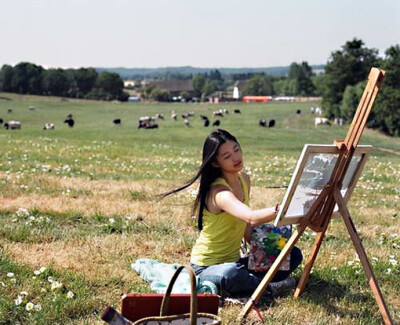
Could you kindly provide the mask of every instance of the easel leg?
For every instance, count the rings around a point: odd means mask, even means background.
[[[298,284],[295,292],[294,297],[297,298],[301,295],[308,280],[309,276],[310,273],[315,261],[318,253],[325,234],[328,226],[330,222],[330,218],[328,218],[325,223],[322,230],[316,234],[316,238],[313,245],[312,249],[305,266]]]
[[[239,316],[239,318],[241,321],[247,316],[251,309],[254,304],[256,304],[272,279],[277,272],[280,266],[284,261],[286,257],[289,253],[306,228],[306,223],[302,223],[299,227],[293,234],[267,273],[249,300],[244,307]]]
[[[369,284],[372,290],[385,324],[393,324],[393,322],[376,279],[360,239],[357,233],[345,203],[339,191],[335,191],[334,194],[337,203],[339,207],[339,210],[343,218],[351,239],[354,245],[364,269],[369,282]]]

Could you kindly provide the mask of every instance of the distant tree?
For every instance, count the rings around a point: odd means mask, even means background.
[[[205,79],[203,75],[197,74],[198,75],[194,75],[192,79],[192,83],[196,98],[197,97],[201,97],[203,89],[205,83]]]
[[[77,97],[83,98],[81,97],[83,97],[91,91],[95,85],[98,75],[97,71],[93,68],[80,68],[73,71],[73,76],[75,83],[76,87]]]
[[[337,117],[340,115],[340,106],[346,86],[356,85],[357,83],[366,79],[368,75],[370,68],[379,64],[378,54],[378,50],[374,49],[369,49],[365,47],[363,41],[358,39],[353,39],[352,41],[348,41],[342,48],[343,49],[332,53],[325,68],[324,84],[322,105],[324,109],[326,116],[330,118]]]
[[[186,101],[190,99],[190,97],[191,97],[189,92],[187,91],[182,91],[180,94],[181,98],[185,100]]]
[[[314,86],[314,95],[317,96],[323,96],[325,78],[325,74],[321,74],[319,75],[314,75],[311,79]]]
[[[101,72],[98,77],[92,90],[86,97],[89,98],[105,100],[127,100],[127,95],[123,91],[123,81],[117,73],[105,72]]]
[[[297,93],[297,83],[295,79],[284,78],[280,78],[273,83],[274,94],[281,96],[295,96]]]
[[[11,87],[12,91],[22,94],[41,94],[42,90],[41,83],[44,69],[40,66],[27,62],[21,62],[14,67],[12,76]]]
[[[304,96],[310,96],[314,94],[315,88],[312,82],[311,78],[313,74],[312,69],[307,62],[302,62],[300,65],[294,62],[290,66],[288,76],[289,79],[295,80],[295,95]]]
[[[13,67],[9,65],[3,65],[0,71],[0,91],[3,91],[8,92],[12,91],[12,87],[11,82],[12,84],[13,71]]]
[[[42,88],[43,94],[49,95],[62,96],[67,95],[69,88],[69,82],[67,74],[64,69],[48,69],[43,72],[42,84]]]
[[[243,90],[244,95],[273,95],[273,86],[272,79],[268,76],[259,75],[255,75],[250,79],[249,79],[245,87],[244,92]]]
[[[150,97],[154,100],[161,102],[169,102],[171,98],[170,92],[168,90],[164,89],[157,88],[153,88],[153,89],[151,92]]]
[[[365,81],[361,81],[357,85],[351,86],[350,85],[346,87],[343,95],[343,99],[340,108],[340,113],[338,117],[340,117],[347,121],[352,119],[356,111],[364,90],[366,83]]]
[[[385,59],[383,62],[382,67],[385,71],[385,77],[384,79],[374,107],[371,112],[371,118],[368,124],[369,127],[376,128],[388,135],[393,136],[400,136],[400,45],[396,45],[389,48],[385,51]]]
[[[202,92],[202,93],[204,96],[208,96],[212,94],[217,88],[215,85],[215,82],[214,82],[210,80],[206,80],[203,87]]]

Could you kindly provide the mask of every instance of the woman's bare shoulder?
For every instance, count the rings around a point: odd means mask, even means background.
[[[220,185],[213,186],[208,193],[206,200],[206,209],[212,213],[217,214],[221,212],[222,211],[218,206],[216,202],[215,198],[217,194],[223,191],[231,191],[229,188],[223,185],[219,184]]]

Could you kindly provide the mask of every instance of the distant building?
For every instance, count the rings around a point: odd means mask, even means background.
[[[124,88],[130,88],[128,87],[132,88],[135,87],[136,83],[135,84],[135,80],[125,80],[124,83]]]
[[[171,97],[178,96],[183,92],[188,92],[190,97],[194,96],[194,91],[192,82],[191,78],[187,80],[158,80],[148,81],[148,85],[151,85],[161,89],[165,89],[170,92]]]

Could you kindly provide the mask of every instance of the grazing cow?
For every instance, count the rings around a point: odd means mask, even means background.
[[[223,110],[221,109],[217,111],[214,111],[213,113],[214,118],[215,117],[220,116],[218,117],[223,117],[224,115],[223,114]]]
[[[34,110],[35,112],[35,107],[33,106],[29,106],[28,110],[33,112]]]
[[[4,121],[1,117],[0,120],[0,125],[4,123]]]
[[[229,114],[229,111],[227,109],[223,109],[223,113],[225,114]]]
[[[318,115],[322,115],[322,109],[320,107],[316,107],[315,110],[315,114]]]
[[[13,109],[12,111],[12,108],[10,108],[6,111],[9,113],[12,113]]]
[[[164,120],[164,116],[161,114],[157,113],[154,117],[155,120],[160,119]]]
[[[71,128],[74,126],[75,122],[72,118],[66,118],[68,119],[64,120],[65,125],[66,124]]]
[[[208,127],[210,123],[211,122],[207,119],[205,120],[204,121],[204,127]]]
[[[184,119],[188,119],[189,117],[190,116],[186,113],[182,113],[184,114],[181,114],[181,117]]]
[[[188,117],[192,117],[196,114],[192,111],[187,113]]]
[[[328,118],[316,117],[315,118],[315,126],[322,125],[327,125],[331,126],[331,124]]]
[[[21,129],[21,122],[19,121],[12,121],[14,120],[4,123],[4,127],[6,130]]]
[[[240,109],[234,109],[234,114],[241,114],[241,113]]]
[[[174,110],[171,112],[171,118],[175,121],[177,121],[177,115]]]
[[[220,120],[215,120],[212,125],[215,126],[220,126],[221,123]]]
[[[341,126],[343,125],[343,119],[341,118],[335,118],[334,121],[335,124]]]
[[[121,119],[119,118],[113,120],[114,125],[121,125]]]
[[[55,128],[55,124],[53,123],[45,123],[44,128],[43,126],[43,130],[54,130]]]
[[[158,124],[153,123],[153,120],[149,117],[141,117],[139,120],[138,129],[142,128],[147,129],[154,129],[158,128]]]
[[[267,124],[265,123],[267,123],[265,119],[260,119],[259,122],[259,126],[262,127],[266,127]]]
[[[184,119],[184,123],[186,127],[190,127],[190,124],[188,119]]]
[[[301,114],[301,110],[299,108],[296,112],[296,114],[300,115]]]
[[[268,127],[274,127],[275,125],[275,120],[273,119],[271,119],[268,124]]]

